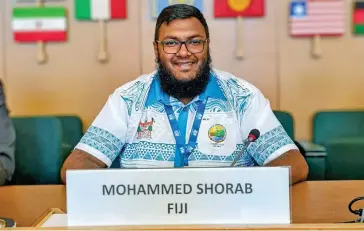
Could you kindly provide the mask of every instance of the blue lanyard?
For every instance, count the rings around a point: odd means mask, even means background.
[[[176,141],[176,146],[177,150],[179,150],[180,157],[183,158],[184,164],[184,166],[188,166],[188,158],[190,155],[196,144],[198,134],[202,119],[205,109],[207,101],[207,97],[204,101],[199,101],[194,121],[192,127],[189,141],[187,145],[185,143],[185,137],[182,137],[182,134],[179,127],[171,105],[164,105],[171,128]],[[181,167],[179,161],[175,161],[174,163],[174,167]]]

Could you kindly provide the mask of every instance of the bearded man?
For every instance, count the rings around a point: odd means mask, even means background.
[[[140,76],[136,79],[121,86],[112,93],[101,111],[65,162],[61,172],[62,180],[66,184],[66,170],[71,169],[85,169],[108,168],[116,160],[119,168],[162,168],[203,167],[228,167],[234,162],[237,167],[268,166],[291,166],[291,184],[306,180],[308,168],[304,158],[274,115],[269,102],[258,89],[248,82],[229,73],[212,68],[212,60],[210,56],[210,39],[208,26],[202,13],[195,7],[183,4],[177,4],[164,8],[157,20],[153,44],[157,69],[154,72]],[[261,135],[243,151],[244,142],[254,128]]]

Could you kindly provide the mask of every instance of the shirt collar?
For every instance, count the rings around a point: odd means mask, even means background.
[[[150,106],[159,101],[163,103],[164,104],[170,104],[170,97],[162,90],[160,82],[158,77],[158,73],[156,73],[153,78],[148,95],[145,105],[146,107]],[[217,99],[226,100],[226,98],[224,94],[221,89],[216,76],[214,73],[210,73],[210,78],[205,90],[201,93],[198,97],[199,100],[203,100],[207,98],[207,97]]]

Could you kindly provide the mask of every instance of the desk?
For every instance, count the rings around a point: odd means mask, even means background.
[[[15,219],[18,227],[28,227],[32,225],[38,219],[50,208],[59,208],[66,212],[66,190],[65,186],[61,185],[52,185],[48,186],[8,186],[0,187],[0,217],[7,217]]]
[[[309,181],[292,186],[292,221],[294,224],[321,223],[331,223],[354,220],[358,217],[349,212],[348,208],[348,203],[353,199],[359,196],[364,196],[364,181]],[[66,193],[65,186],[61,185],[53,186],[12,186],[0,187],[0,217],[3,216],[14,218],[17,222],[19,227],[29,227],[50,208],[59,208],[66,212]],[[364,207],[364,203],[357,202],[359,206]]]

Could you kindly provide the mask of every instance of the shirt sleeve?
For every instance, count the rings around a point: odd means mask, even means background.
[[[0,161],[7,174],[6,173],[7,180],[11,180],[13,174],[15,169],[15,144],[16,136],[14,127],[11,119],[9,116],[8,110],[6,104],[5,96],[2,85],[0,80]]]
[[[125,142],[126,138],[128,115],[126,105],[119,92],[115,91],[112,95],[110,95],[106,103],[91,125],[75,148],[87,152],[106,164],[109,168],[121,151]]]
[[[246,108],[243,113],[241,123],[242,133],[244,140],[247,137],[252,129],[258,129],[260,132],[260,137],[248,146],[247,151],[259,165],[265,165],[291,149],[298,149],[292,140],[288,135],[274,114],[270,106],[270,103],[258,89],[254,89],[254,91],[249,97]]]

